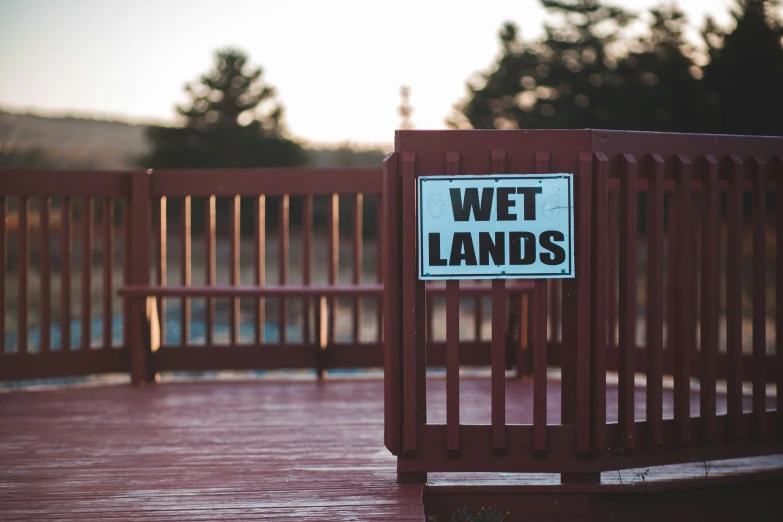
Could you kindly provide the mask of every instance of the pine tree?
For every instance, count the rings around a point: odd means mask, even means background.
[[[708,91],[708,100],[712,103],[718,132],[725,133],[759,135],[783,135],[783,48],[781,41],[783,26],[776,12],[781,4],[777,1],[753,0],[738,0],[733,16],[736,22],[735,28],[727,33],[719,29],[712,21],[708,19],[703,35],[708,48],[710,63],[705,67],[704,78]]]
[[[184,123],[181,127],[149,127],[146,134],[153,150],[139,162],[146,167],[267,167],[301,165],[304,161],[302,146],[285,137],[282,106],[277,102],[274,88],[262,81],[262,68],[249,66],[246,54],[238,50],[227,49],[216,52],[216,67],[196,82],[184,88],[190,99],[189,105],[177,107],[177,111]]]

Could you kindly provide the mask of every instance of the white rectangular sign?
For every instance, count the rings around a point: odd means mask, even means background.
[[[418,178],[419,279],[574,278],[573,229],[573,174],[517,174],[512,175],[494,175],[424,176]]]

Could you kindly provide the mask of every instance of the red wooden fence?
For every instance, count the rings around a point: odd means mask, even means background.
[[[383,367],[382,245],[382,172],[378,169],[258,169],[119,171],[112,172],[0,169],[0,381],[111,373],[131,373],[135,382],[152,379],[157,372],[241,369],[314,368],[320,376],[327,369]],[[489,343],[480,338],[481,319],[476,320],[477,338],[462,341],[463,361],[480,366],[489,363]],[[431,338],[431,364],[445,366],[445,343]],[[479,301],[491,291],[483,284],[467,289]],[[376,229],[365,236],[365,216],[373,216]],[[508,339],[509,349],[521,346],[518,333]],[[432,286],[433,296],[445,296],[445,287]],[[519,284],[515,296],[524,296],[528,287]],[[174,324],[180,335],[166,337]],[[52,343],[53,331],[66,341]],[[40,340],[24,332],[40,330]],[[277,336],[266,330],[277,326]],[[517,316],[517,331],[524,326]]]
[[[783,452],[783,358],[776,333],[773,351],[768,349],[767,330],[783,331],[781,253],[776,233],[783,228],[783,212],[778,210],[774,221],[767,219],[768,197],[774,193],[777,209],[783,208],[783,191],[775,190],[783,175],[783,139],[600,131],[399,131],[395,152],[385,160],[385,196],[389,217],[399,213],[399,222],[387,221],[387,285],[387,329],[399,321],[401,334],[387,334],[387,447],[398,456],[400,476],[421,480],[428,471],[560,472],[566,480],[596,480],[602,470]],[[506,421],[504,357],[506,291],[513,281],[492,281],[491,391],[487,403],[492,415],[489,425],[460,423],[457,300],[465,283],[448,281],[445,312],[448,410],[445,424],[428,422],[425,333],[428,296],[416,273],[415,179],[425,174],[574,173],[576,277],[558,283],[536,280],[532,303],[533,424],[511,424]],[[561,367],[561,423],[553,424],[547,420],[547,367]],[[646,396],[646,414],[640,419],[634,410],[640,388]],[[751,389],[751,409],[743,410],[743,384]],[[664,387],[673,380],[673,402],[665,402]],[[609,393],[608,375],[617,375],[616,392]],[[699,393],[699,410],[691,410],[691,393]],[[771,245],[775,245],[774,264],[770,262]],[[776,303],[773,318],[768,302]],[[663,414],[671,405],[673,416]]]

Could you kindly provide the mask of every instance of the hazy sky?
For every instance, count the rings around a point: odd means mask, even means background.
[[[182,86],[210,68],[215,49],[231,45],[246,50],[254,63],[264,66],[266,80],[276,87],[286,108],[286,120],[292,135],[310,142],[331,143],[348,140],[359,143],[390,143],[398,124],[399,86],[410,85],[415,128],[442,128],[451,106],[465,95],[465,82],[471,74],[488,66],[499,52],[497,33],[504,20],[516,21],[526,39],[540,36],[544,13],[537,0],[428,1],[274,0],[239,1],[163,0],[0,0],[0,107],[97,115],[139,121],[174,122],[174,104],[186,101]],[[690,18],[694,34],[707,12],[723,24],[730,24],[729,9],[734,0],[679,0]],[[638,10],[660,2],[652,0],[618,0],[619,5]]]

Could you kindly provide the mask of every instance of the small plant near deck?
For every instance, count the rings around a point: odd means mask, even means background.
[[[482,506],[474,517],[471,510],[465,506],[464,506],[451,516],[451,522],[500,522],[510,515],[510,510],[503,513],[499,511],[496,505],[486,508]]]

